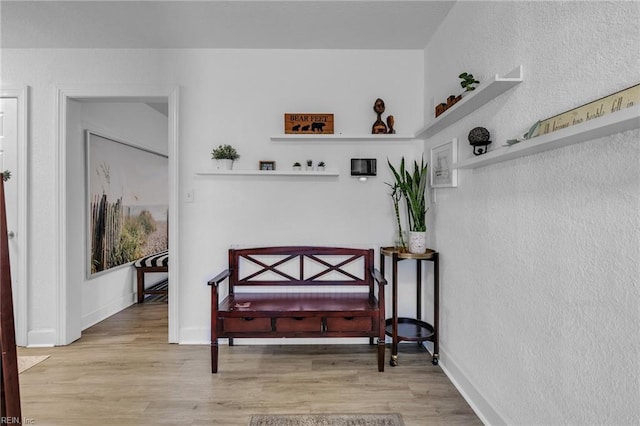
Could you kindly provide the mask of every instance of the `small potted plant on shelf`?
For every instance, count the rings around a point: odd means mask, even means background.
[[[223,144],[225,145],[220,145],[216,148],[212,150],[212,159],[216,159],[218,163],[218,168],[221,168],[225,170],[231,170],[233,166],[233,162],[239,158],[240,156],[235,148],[227,144]]]
[[[5,171],[1,173],[3,181],[8,181],[11,177],[11,172],[9,170],[5,170]]]
[[[300,171],[301,169],[301,164],[299,162],[295,162],[293,165],[293,170],[296,171]]]
[[[312,160],[307,160],[306,163],[306,170],[308,171],[312,171],[313,169],[313,164]]]
[[[325,163],[324,161],[320,161],[317,166],[317,170],[320,171],[324,171],[325,169]]]
[[[464,88],[466,92],[475,90],[475,85],[480,83],[480,81],[476,80],[472,74],[466,72],[462,72],[459,76],[462,80],[460,83],[462,88]]]

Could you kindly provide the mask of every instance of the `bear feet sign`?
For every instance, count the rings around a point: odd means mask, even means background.
[[[284,122],[285,134],[334,134],[334,118],[333,114],[315,113],[284,113]]]

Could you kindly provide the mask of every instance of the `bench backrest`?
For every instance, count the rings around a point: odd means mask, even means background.
[[[235,286],[338,286],[342,285],[355,286],[369,286],[369,292],[373,294],[374,282],[371,275],[371,271],[374,265],[374,249],[369,249],[301,246],[287,246],[240,249],[229,249],[229,292],[233,293]]]

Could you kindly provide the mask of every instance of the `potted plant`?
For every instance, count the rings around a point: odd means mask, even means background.
[[[480,83],[479,81],[474,78],[473,74],[470,74],[466,72],[462,72],[459,76],[462,80],[460,83],[463,89],[464,87],[465,91],[466,92],[471,91],[475,90],[475,89],[474,85]]]
[[[296,171],[300,171],[301,169],[301,164],[299,162],[295,162],[293,165],[293,170]]]
[[[426,250],[426,214],[428,210],[425,194],[428,177],[428,166],[422,158],[420,165],[415,160],[413,173],[409,172],[405,167],[405,161],[403,156],[399,170],[395,169],[389,160],[388,163],[395,179],[395,184],[405,200],[408,213],[409,235],[409,251],[412,253],[424,253]]]
[[[1,173],[3,181],[8,181],[11,177],[11,172],[9,170],[5,170],[5,171]]]
[[[218,162],[218,168],[222,168],[226,170],[231,170],[233,166],[233,162],[240,157],[235,148],[227,144],[223,144],[225,145],[220,145],[216,148],[212,150],[212,159],[216,159]]]
[[[308,171],[312,171],[313,169],[313,164],[312,160],[307,160],[306,163],[306,170]]]
[[[317,166],[317,170],[320,171],[324,171],[325,169],[325,163],[324,161],[320,161]]]

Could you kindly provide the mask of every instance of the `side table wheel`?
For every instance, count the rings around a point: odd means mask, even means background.
[[[392,355],[390,359],[390,366],[392,366],[394,367],[398,365],[398,356],[396,355]]]
[[[438,365],[439,363],[439,356],[438,354],[434,354],[432,360],[432,364],[434,365]]]

